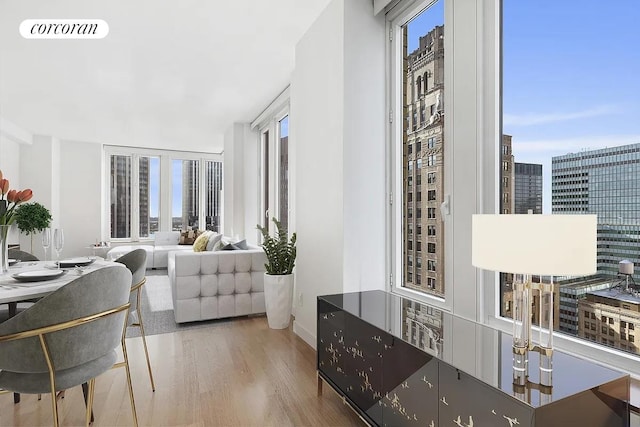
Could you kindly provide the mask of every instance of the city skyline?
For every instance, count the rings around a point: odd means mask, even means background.
[[[160,157],[156,156],[140,156],[136,173],[132,167],[133,156],[112,155],[110,165],[111,172],[110,209],[110,234],[112,238],[126,238],[135,237],[132,227],[132,215],[137,211],[139,226],[137,237],[146,239],[160,228]],[[171,230],[183,229],[189,225],[219,231],[221,221],[222,203],[222,162],[206,160],[177,160],[171,159],[172,173],[171,190]],[[133,180],[137,180],[138,190],[137,196],[138,204],[137,209],[132,206],[133,198]],[[205,191],[204,217],[201,218],[200,199],[200,191]],[[200,182],[200,166],[204,167],[204,187]]]
[[[640,55],[636,47],[640,42],[640,32],[634,29],[640,17],[640,9],[635,2],[627,1],[617,2],[615,9],[608,9],[595,0],[581,1],[578,9],[573,2],[554,2],[547,0],[528,2],[510,0],[503,2],[503,133],[513,135],[513,152],[518,162],[543,164],[543,213],[551,213],[551,158],[555,156],[640,142],[640,127],[636,118],[640,115],[640,82],[636,77],[640,64]],[[608,11],[615,15],[615,19],[607,19]],[[541,32],[540,22],[545,23]]]

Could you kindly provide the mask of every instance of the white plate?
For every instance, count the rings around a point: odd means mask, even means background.
[[[81,266],[86,266],[92,264],[95,260],[95,258],[81,257],[74,258],[59,260],[59,264],[61,268],[71,268]],[[55,263],[58,265],[58,262]]]
[[[67,272],[63,270],[33,270],[17,273],[12,275],[13,278],[19,281],[29,282],[51,280],[60,277]]]

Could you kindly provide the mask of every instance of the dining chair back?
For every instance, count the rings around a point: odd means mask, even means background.
[[[17,249],[9,249],[8,252],[8,258],[12,259],[16,259],[24,262],[31,261],[39,261],[39,259],[34,255],[28,252]]]
[[[142,296],[142,288],[146,281],[146,262],[147,252],[143,249],[136,249],[116,259],[115,262],[123,264],[131,271],[132,275],[130,302],[131,306],[129,311],[128,326],[139,328],[143,342],[152,391],[155,391],[155,386],[146,340],[141,310]]]
[[[93,400],[94,378],[112,368],[117,361],[116,348],[122,344],[134,421],[137,424],[124,337],[125,324],[128,311],[131,274],[128,270],[119,266],[109,266],[83,275],[45,297],[24,311],[0,325],[0,388],[21,393],[51,393],[54,418],[54,425],[58,426],[58,417],[56,392],[85,383],[90,385],[89,403]],[[87,425],[90,418],[91,404],[87,404]]]

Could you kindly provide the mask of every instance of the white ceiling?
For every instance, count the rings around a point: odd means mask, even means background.
[[[61,139],[163,148],[216,151],[222,148],[222,135],[231,123],[251,121],[288,85],[294,65],[294,46],[330,0],[29,0],[0,0],[0,116],[36,134],[52,135]],[[103,40],[26,40],[19,35],[18,28],[22,20],[31,18],[81,18],[104,19],[109,25],[109,35]]]

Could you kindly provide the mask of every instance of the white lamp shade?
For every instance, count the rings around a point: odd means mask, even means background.
[[[596,272],[597,240],[597,222],[596,215],[546,215],[525,214],[521,215],[472,215],[472,265],[483,269],[508,273],[521,274],[575,276],[592,274]]]

